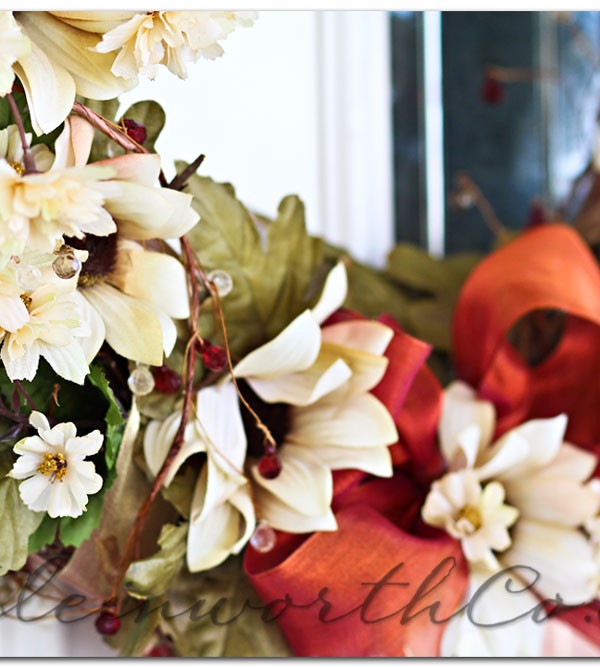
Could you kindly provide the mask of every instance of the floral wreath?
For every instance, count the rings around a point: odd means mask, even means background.
[[[154,144],[166,118],[157,102],[139,102],[117,119],[118,95],[164,66],[182,79],[196,59],[222,56],[221,42],[238,26],[252,26],[255,12],[194,11],[0,12],[0,571],[7,617],[25,588],[47,600],[59,621],[93,617],[98,632],[123,655],[180,656],[427,656],[599,654],[600,490],[597,477],[600,424],[600,270],[591,248],[590,199],[572,225],[552,216],[510,236],[501,228],[497,246],[487,257],[468,253],[437,260],[407,243],[394,247],[385,270],[372,269],[306,231],[304,208],[297,196],[285,197],[274,220],[250,211],[238,200],[232,187],[197,174],[204,158],[178,164],[175,178],[167,182]],[[465,176],[461,186],[475,200],[482,195]]]

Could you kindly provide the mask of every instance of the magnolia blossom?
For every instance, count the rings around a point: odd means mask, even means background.
[[[534,588],[539,595],[553,600],[558,594],[566,604],[583,604],[593,599],[597,590],[599,571],[591,543],[582,530],[598,512],[600,499],[588,481],[596,466],[595,456],[562,441],[568,420],[563,414],[551,419],[532,420],[513,429],[494,442],[495,414],[492,404],[477,399],[473,390],[463,383],[455,382],[446,389],[439,429],[441,447],[451,471],[433,486],[422,510],[424,521],[444,528],[461,542],[470,567],[471,593],[501,569],[512,567],[513,588]],[[531,620],[493,628],[480,628],[463,614],[451,621],[443,643],[445,655],[504,655],[495,651],[510,639],[512,655],[516,646],[521,655],[537,655],[543,639],[543,628]],[[490,587],[490,593],[480,607],[484,624],[520,616],[523,605],[533,602],[528,609],[536,608],[533,593],[509,596],[499,584]],[[495,516],[487,514],[485,506],[477,503],[478,485],[483,487],[480,498],[484,498],[489,487],[494,484]],[[463,517],[468,517],[470,525],[462,536],[455,529]]]
[[[71,280],[60,279],[51,267],[57,256],[53,254],[33,254],[29,253],[13,259],[0,273],[0,357],[10,380],[24,379],[33,381],[38,368],[40,357],[44,357],[57,374],[75,383],[82,384],[89,371],[88,365],[94,356],[90,351],[87,341],[91,334],[77,294],[77,272]],[[87,252],[78,252],[76,258],[81,264],[87,256]]]
[[[332,469],[357,469],[381,476],[392,476],[392,466],[388,446],[397,441],[397,432],[391,417],[381,402],[369,393],[385,374],[388,360],[382,355],[394,334],[390,328],[375,322],[358,321],[325,326],[322,330],[319,325],[341,306],[346,296],[347,278],[343,263],[329,273],[319,304],[299,316],[275,339],[251,353],[234,368],[239,384],[243,379],[264,404],[266,414],[269,404],[276,404],[286,412],[274,426],[288,428],[277,443],[276,453],[282,469],[275,478],[267,479],[259,472],[259,452],[247,452],[249,435],[244,429],[239,398],[230,379],[221,386],[201,390],[198,395],[195,422],[185,435],[185,444],[171,470],[173,475],[187,458],[197,452],[206,451],[208,461],[199,480],[192,505],[188,549],[188,566],[194,571],[210,567],[241,549],[254,528],[254,507],[259,518],[275,528],[297,533],[337,529],[337,524],[331,508],[333,488]],[[144,444],[146,460],[153,473],[157,473],[167,454],[180,418],[178,411],[163,423],[153,421],[147,429]],[[227,483],[210,466],[211,457],[228,473]],[[217,515],[223,519],[215,525],[212,518]],[[220,492],[210,494],[211,483]]]
[[[244,465],[246,454],[246,439],[243,423],[237,405],[237,395],[231,382],[220,386],[211,386],[199,392],[196,401],[196,418],[186,426],[183,446],[173,463],[165,481],[165,486],[169,486],[181,465],[192,455],[203,452],[207,458],[197,482],[192,502],[186,554],[188,567],[193,572],[209,569],[221,563],[231,554],[239,553],[254,531],[256,520],[249,481],[244,475]],[[162,422],[152,421],[147,427],[144,439],[145,458],[152,473],[157,474],[173,441],[181,420],[180,409]]]
[[[16,220],[29,228],[28,243],[55,240],[57,236],[69,246],[87,252],[89,256],[79,275],[76,299],[90,332],[86,345],[86,356],[95,355],[105,339],[116,352],[129,359],[154,365],[162,364],[163,352],[170,353],[176,341],[175,326],[171,318],[186,318],[189,312],[185,273],[179,261],[164,253],[147,250],[144,243],[156,239],[176,238],[188,231],[200,219],[191,207],[192,196],[157,186],[160,163],[158,155],[127,155],[87,165],[94,129],[81,118],[70,118],[55,144],[56,153],[49,171],[20,177],[5,161],[4,167],[12,172],[9,183],[17,182],[22,191],[35,200],[36,193],[49,198],[40,205],[40,216],[31,220],[10,214],[11,210],[30,212],[13,197],[4,208],[0,197],[0,225],[5,215],[11,224]],[[42,191],[40,183],[46,183],[46,189]],[[44,237],[40,230],[48,230]]]
[[[11,92],[15,76],[13,68],[14,63],[20,58],[25,56],[30,50],[31,46],[28,39],[22,32],[19,26],[14,19],[12,12],[6,11],[0,11],[0,96],[4,96]]]
[[[37,512],[47,512],[50,517],[80,517],[86,510],[89,496],[99,492],[103,484],[103,478],[96,473],[94,464],[84,459],[99,452],[103,442],[103,435],[97,430],[78,438],[75,425],[71,422],[58,424],[51,428],[47,418],[41,412],[33,411],[30,417],[30,424],[38,430],[38,435],[24,438],[15,445],[14,450],[19,456],[8,476],[24,481],[19,486],[20,496],[26,506]]]
[[[340,263],[329,274],[320,300],[313,310],[302,313],[276,338],[249,354],[234,369],[235,376],[246,381],[254,393],[267,404],[280,403],[288,405],[288,428],[277,448],[277,455],[282,465],[281,473],[274,479],[267,479],[259,472],[257,459],[251,462],[250,469],[255,485],[254,495],[262,518],[275,528],[295,533],[337,529],[337,524],[330,507],[332,498],[332,470],[357,469],[382,477],[392,476],[391,456],[387,446],[397,442],[398,436],[393,420],[384,405],[369,392],[384,376],[389,361],[383,354],[393,336],[393,330],[378,322],[358,320],[320,327],[325,320],[343,304],[347,291],[347,277],[344,265]]]
[[[30,49],[17,55],[13,68],[25,91],[34,131],[38,134],[49,133],[61,124],[71,111],[76,94],[92,99],[101,100],[112,99],[134,86],[136,81],[115,76],[111,71],[115,55],[97,53],[94,49],[100,39],[100,35],[132,17],[136,13],[119,11],[69,12],[18,11],[5,14],[11,14],[30,44]],[[1,31],[3,45],[0,49],[4,48],[4,37]],[[79,20],[73,20],[73,15],[77,15]]]
[[[219,42],[224,39],[235,29],[236,25],[251,26],[256,16],[256,12],[196,11],[153,11],[135,15],[128,21],[105,33],[95,51],[105,54],[116,52],[117,54],[111,71],[116,75],[129,79],[142,73],[154,80],[160,65],[164,65],[172,72],[183,79],[187,77],[186,63],[193,62],[200,56],[213,59],[224,54]]]

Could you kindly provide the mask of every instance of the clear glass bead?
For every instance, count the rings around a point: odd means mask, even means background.
[[[261,553],[266,553],[272,550],[276,543],[277,539],[275,531],[273,530],[265,520],[260,520],[253,534],[250,539],[250,545],[257,551]]]
[[[72,250],[64,248],[60,250],[58,255],[52,264],[52,268],[57,276],[62,279],[68,279],[72,278],[77,274],[81,267],[81,263]]]
[[[40,285],[42,276],[41,271],[35,265],[30,265],[18,264],[16,270],[16,280],[20,288],[26,292],[32,292]]]
[[[233,280],[229,274],[222,270],[212,270],[207,276],[208,280],[214,283],[220,297],[222,298],[228,295],[233,290]]]
[[[132,393],[137,396],[145,396],[154,390],[155,382],[153,375],[147,366],[139,363],[128,378],[128,385]]]

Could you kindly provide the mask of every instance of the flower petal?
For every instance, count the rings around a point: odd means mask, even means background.
[[[321,330],[307,309],[288,325],[281,333],[268,343],[256,349],[239,362],[233,371],[237,378],[248,378],[253,377],[262,379],[280,377],[290,373],[294,373],[308,369],[317,359],[321,343]]]
[[[49,59],[43,51],[32,41],[30,52],[15,63],[14,68],[24,88],[34,131],[38,134],[43,134],[51,132],[68,116],[75,100],[75,85],[72,77],[63,67]]]
[[[95,430],[84,436],[72,437],[67,440],[65,447],[66,453],[72,456],[84,458],[88,456],[91,456],[99,452],[104,442],[104,437],[99,430]]]
[[[323,446],[312,450],[320,461],[326,465],[332,470],[341,470],[345,469],[360,470],[379,477],[391,477],[393,473],[391,453],[388,447],[371,447],[370,448]]]
[[[85,298],[87,291],[77,290],[74,294],[82,323],[90,333],[77,339],[82,349],[86,360],[88,364],[93,361],[101,347],[105,339],[106,333],[104,322],[98,313]]]
[[[49,503],[52,487],[49,478],[39,474],[37,474],[22,482],[19,486],[19,493],[23,503],[33,511],[46,511]]]
[[[98,311],[104,322],[106,329],[106,340],[115,351],[128,359],[157,366],[161,365],[163,360],[163,335],[159,320],[149,307],[140,301],[122,293],[112,286],[100,283],[85,290],[85,296],[91,305]]]
[[[129,295],[149,302],[171,317],[182,319],[189,317],[189,301],[187,288],[186,273],[181,263],[175,258],[163,253],[146,251],[141,246],[127,247],[122,245],[119,249],[118,259],[119,264],[111,277],[111,283]]]
[[[87,165],[94,137],[95,131],[93,127],[89,122],[82,118],[77,116],[71,116],[66,121],[63,131],[56,140],[54,146],[55,158],[52,165],[52,169],[66,168],[74,166],[81,167]]]
[[[198,393],[196,404],[196,428],[204,436],[209,455],[221,469],[230,475],[243,475],[243,468],[246,455],[246,449],[247,443],[236,390],[232,382],[226,383],[205,388]]]
[[[494,576],[484,570],[476,568],[469,572],[469,587],[465,600],[465,605],[472,601],[469,609],[470,617],[464,612],[450,621],[442,637],[440,651],[441,657],[539,657],[541,653],[545,624],[533,621],[529,613],[536,608],[539,602],[535,595],[526,589],[529,582],[522,581],[512,573]],[[512,581],[508,591],[506,587],[509,577]]]
[[[439,428],[440,443],[443,454],[448,462],[452,461],[460,445],[459,436],[466,428],[475,424],[480,428],[480,436],[479,451],[484,450],[491,441],[495,427],[495,411],[493,405],[486,401],[478,400],[474,391],[467,384],[457,381],[450,384],[445,390]]]
[[[590,488],[578,482],[560,477],[530,475],[516,480],[512,480],[504,483],[512,504],[518,507],[524,517],[575,528],[584,524],[597,513],[600,508],[600,497]]]
[[[501,443],[514,434],[523,439],[528,445],[527,457],[518,464],[506,469],[502,474],[502,479],[510,479],[519,476],[526,475],[545,467],[557,456],[562,443],[568,420],[565,414],[549,419],[540,419],[532,420],[513,429],[502,438],[494,447],[502,447]]]
[[[155,186],[158,182],[161,165],[161,157],[157,154],[127,154],[117,157],[99,161],[94,164],[97,166],[111,168],[115,174],[114,178],[150,187]]]
[[[536,472],[536,478],[552,477],[553,478],[559,477],[565,479],[582,482],[588,480],[592,475],[595,470],[598,463],[597,457],[592,453],[581,449],[568,443],[563,442],[555,458],[547,465],[542,469]]]
[[[351,320],[353,321],[342,322],[327,326],[322,329],[322,339],[324,343],[330,343],[379,356],[384,354],[394,335],[393,329],[379,322],[368,320]]]
[[[352,372],[345,362],[332,352],[328,350],[321,349],[319,356],[313,365],[308,369],[301,372],[265,379],[250,377],[248,382],[256,394],[260,396],[266,403],[275,403],[279,402],[299,406],[309,405],[348,382],[352,377]]]
[[[67,345],[60,346],[52,345],[40,340],[38,344],[41,356],[45,358],[56,373],[60,376],[68,380],[77,384],[83,385],[86,377],[89,372],[88,364],[83,350],[79,342],[75,341]]]
[[[293,533],[311,533],[317,531],[337,531],[337,522],[331,509],[327,510],[324,514],[309,516],[296,510],[269,492],[258,487],[255,491],[255,501],[258,508],[259,516],[275,529]]]
[[[341,402],[331,393],[320,401],[310,406],[293,410],[292,425],[288,437],[289,442],[312,448],[317,448],[327,445],[364,448],[393,445],[399,439],[394,422],[383,404],[371,394],[363,394],[352,396]]]
[[[4,329],[8,331],[15,332],[28,322],[29,318],[29,314],[20,296],[14,296],[0,295],[0,328]]]
[[[344,391],[349,394],[357,394],[366,392],[377,386],[383,378],[389,365],[389,361],[387,357],[329,343],[323,343],[321,349],[321,353],[327,353],[339,357],[351,371],[351,376],[348,381],[344,386]]]
[[[252,501],[249,497],[249,490],[247,486],[239,490],[234,497],[234,503],[227,502],[217,505],[209,512],[202,512],[202,505],[204,500],[206,480],[204,474],[199,480],[192,503],[192,511],[188,535],[187,564],[190,571],[195,572],[212,568],[223,562],[230,554],[239,552],[254,527],[254,518]],[[242,499],[242,494],[246,495],[247,499]]]
[[[280,474],[274,479],[266,479],[259,473],[257,464],[252,466],[251,473],[256,483],[300,514],[306,516],[321,516],[326,514],[331,504],[333,493],[333,484],[331,472],[314,454],[303,447],[284,444],[278,452],[282,467]],[[290,525],[285,530],[295,532]]]
[[[167,239],[177,238],[188,232],[199,221],[199,216],[191,207],[192,199],[191,195],[160,187],[149,187],[126,181],[119,181],[120,192],[118,196],[107,198],[105,207],[117,221],[120,232],[126,237],[134,240]]]
[[[311,311],[314,319],[318,324],[322,323],[332,314],[342,306],[346,298],[348,287],[347,274],[345,266],[343,262],[339,262],[329,273],[327,277],[319,300]]]
[[[115,76],[110,70],[115,56],[101,54],[93,50],[98,42],[97,35],[80,30],[59,20],[47,12],[19,12],[18,21],[27,35],[47,53],[51,53],[53,62],[67,70],[75,82],[78,95],[98,100],[111,99],[133,87],[136,81],[128,81]]]
[[[153,475],[157,475],[165,460],[173,442],[181,421],[181,412],[177,411],[163,421],[152,420],[147,426],[144,436],[143,446],[145,461]],[[183,445],[174,460],[165,479],[164,485],[168,486],[185,460],[194,454],[206,451],[206,444],[196,430],[193,423],[188,423],[185,432]]]
[[[541,574],[535,585],[535,590],[548,599],[554,599],[558,594],[568,606],[586,603],[595,597],[598,583],[598,567],[594,560],[592,546],[582,533],[573,529],[523,518],[514,526],[512,535],[513,543],[511,548],[500,557],[504,566],[526,566]]]
[[[39,364],[40,350],[39,345],[36,341],[28,348],[22,356],[18,357],[13,357],[9,356],[7,343],[5,340],[0,355],[8,377],[12,380],[33,380],[37,371]]]

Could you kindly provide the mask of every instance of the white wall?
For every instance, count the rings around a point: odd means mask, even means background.
[[[157,99],[167,111],[167,125],[156,147],[166,160],[183,159],[190,161],[202,152],[207,156],[200,173],[233,183],[241,199],[249,206],[273,216],[282,197],[292,193],[300,195],[306,204],[309,229],[349,248],[361,259],[380,263],[392,244],[391,135],[389,20],[386,12],[264,11],[253,27],[238,29],[223,43],[226,55],[215,61],[203,60],[190,67],[190,78],[183,82],[164,70],[154,82],[144,80],[138,88],[123,96],[122,110],[137,100]]]

